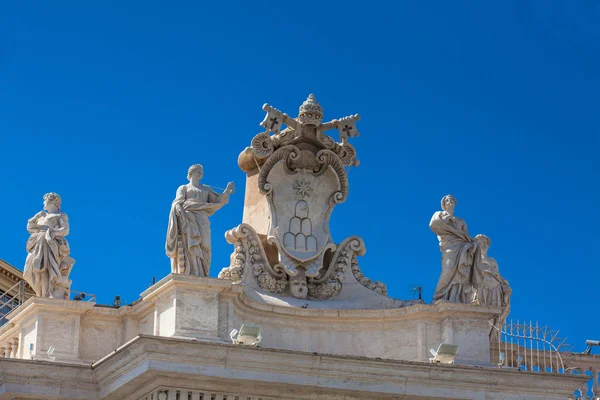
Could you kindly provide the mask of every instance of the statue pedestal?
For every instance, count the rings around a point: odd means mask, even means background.
[[[220,307],[219,294],[232,286],[229,281],[219,280],[208,278],[176,274],[170,274],[141,294],[144,302],[154,303],[154,315],[153,334],[157,336],[192,338],[219,340],[219,311]]]
[[[14,330],[13,336],[18,337],[18,348],[12,358],[43,360],[50,360],[73,363],[83,363],[80,357],[81,316],[94,308],[95,303],[36,297],[32,297],[15,311],[9,318],[11,326],[10,330]],[[49,347],[54,347],[54,352],[48,356]],[[3,332],[2,336],[6,337],[8,332]]]

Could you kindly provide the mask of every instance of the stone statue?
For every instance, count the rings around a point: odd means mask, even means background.
[[[223,206],[228,203],[229,197],[234,191],[234,183],[230,181],[223,193],[219,194],[207,186],[200,184],[203,174],[203,167],[199,163],[189,167],[188,176],[189,184],[180,186],[177,191],[175,199],[172,204],[169,220],[166,243],[166,253],[171,259],[172,273],[200,276],[209,276],[211,252],[210,224],[208,217],[212,215]]]
[[[438,237],[440,249],[442,253],[442,271],[433,297],[434,301],[439,299],[455,302],[469,304],[473,302],[475,293],[472,282],[473,267],[476,245],[473,239],[469,236],[467,226],[464,220],[454,215],[454,209],[457,203],[455,198],[451,195],[445,195],[441,201],[442,211],[435,212],[430,222],[430,228]]]
[[[509,296],[511,291],[507,281],[500,276],[497,263],[494,258],[487,256],[487,252],[492,241],[485,235],[479,234],[475,236],[475,240],[479,248],[479,260],[476,260],[475,265],[481,278],[477,288],[477,294],[476,299],[479,304],[484,305],[503,307],[507,305],[509,300]]]
[[[500,276],[497,262],[494,258],[487,256],[487,252],[492,241],[485,235],[479,234],[474,237],[477,247],[473,275],[473,281],[476,288],[476,303],[485,306],[491,306],[502,307],[501,314],[496,317],[493,322],[495,327],[502,328],[510,311],[510,297],[512,290],[509,285],[508,281]],[[494,341],[498,341],[498,330],[494,328],[490,332],[490,338]]]
[[[60,210],[61,202],[61,197],[55,193],[44,194],[44,210],[39,212],[28,220],[27,229],[31,235],[26,244],[27,256],[24,269],[24,278],[34,290],[37,296],[68,299],[70,294],[70,285],[69,274],[76,260],[69,256],[70,252],[69,244],[65,238],[69,233],[69,223],[67,215]]]

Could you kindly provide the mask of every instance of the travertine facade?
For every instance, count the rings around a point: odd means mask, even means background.
[[[389,297],[385,286],[362,275],[357,258],[365,254],[365,243],[356,235],[335,244],[329,230],[332,207],[348,199],[349,183],[345,168],[358,165],[355,148],[347,142],[358,134],[355,124],[358,114],[322,124],[323,110],[312,95],[303,103],[295,119],[265,104],[267,116],[261,125],[267,130],[254,138],[237,160],[247,178],[243,223],[224,234],[233,247],[230,266],[221,271],[218,279],[209,278],[210,244],[209,214],[225,204],[234,187],[231,183],[221,196],[198,184],[202,174],[200,165],[190,167],[190,185],[181,186],[172,207],[166,252],[172,260],[172,273],[149,288],[132,305],[108,307],[49,296],[32,297],[6,317],[10,322],[0,328],[0,399],[226,400],[323,399],[396,399],[565,400],[589,378],[574,375],[525,372],[491,365],[490,335],[493,324],[506,317],[510,292],[506,281],[500,277],[495,260],[487,256],[488,237],[469,237],[465,222],[452,215],[456,200],[447,196],[440,212],[435,214],[430,227],[439,235],[444,267],[434,302],[426,305],[422,300],[403,301]],[[246,324],[262,327],[262,340],[257,348],[233,343],[231,332]],[[430,362],[430,349],[442,344],[459,345],[455,365],[441,365]],[[339,143],[323,133],[334,128],[339,131]],[[55,240],[36,232],[37,239]]]
[[[170,275],[142,294],[142,299],[134,305],[117,308],[101,308],[89,303],[34,297],[10,317],[11,324],[1,331],[0,344],[17,343],[10,356],[0,364],[9,371],[2,386],[7,397],[33,392],[36,399],[143,399],[162,391],[194,393],[230,394],[281,399],[337,398],[357,399],[398,398],[415,399],[442,398],[453,399],[562,399],[588,379],[579,376],[526,373],[489,367],[488,321],[498,310],[478,306],[447,303],[378,310],[319,310],[261,303],[246,294],[243,287],[228,281],[181,275]],[[244,323],[262,324],[264,337],[259,349],[230,345],[229,330]],[[461,349],[458,365],[447,366],[427,364],[428,350],[441,342],[458,343]],[[56,348],[54,361],[49,361],[46,352],[50,344]]]

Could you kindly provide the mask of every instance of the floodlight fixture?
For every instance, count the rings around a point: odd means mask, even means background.
[[[78,294],[72,299],[75,301],[81,301],[85,299],[86,298],[86,294],[82,292]]]
[[[499,361],[497,365],[500,369],[501,368],[504,366],[505,360],[505,354],[504,352],[500,352],[499,355]]]
[[[586,340],[586,344],[587,348],[584,352],[583,354],[590,354],[591,352],[592,347],[595,347],[600,346],[600,341],[596,340]]]
[[[519,355],[517,358],[517,362],[518,370],[521,371],[522,369],[522,367],[523,357]]]
[[[55,356],[53,356],[54,350],[55,352],[55,347],[50,345],[47,351],[47,356],[49,360],[53,361],[55,360]]]
[[[443,364],[454,364],[455,359],[458,351],[459,346],[453,344],[441,343],[437,350],[431,348],[430,353],[434,356],[429,359],[430,363]]]
[[[236,344],[251,346],[255,346],[262,341],[262,327],[258,325],[247,324],[243,324],[238,332],[238,329],[233,329],[230,334],[230,337],[233,343]]]

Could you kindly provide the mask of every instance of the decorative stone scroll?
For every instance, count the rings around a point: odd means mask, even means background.
[[[253,183],[257,185],[257,196],[265,196],[268,210],[269,227],[260,235],[247,223],[226,233],[226,239],[235,246],[230,266],[219,273],[220,278],[236,280],[239,274],[246,275],[251,272],[261,288],[273,293],[288,294],[297,298],[325,299],[334,297],[339,294],[344,283],[343,272],[350,269],[362,285],[379,293],[385,294],[385,285],[374,283],[364,277],[358,268],[356,256],[364,253],[364,245],[359,237],[351,237],[339,244],[334,243],[330,233],[329,220],[334,207],[347,199],[349,187],[346,167],[358,165],[355,148],[348,143],[350,139],[359,135],[355,125],[360,116],[354,115],[322,124],[323,112],[312,93],[301,106],[298,117],[294,119],[267,104],[262,107],[268,113],[261,124],[266,130],[253,138],[251,144],[240,156],[239,165],[246,172],[259,174]],[[336,141],[324,132],[337,128],[340,142]],[[273,254],[270,265],[265,254]]]
[[[374,282],[364,276],[358,265],[357,256],[365,255],[365,247],[361,238],[355,236],[345,239],[336,249],[327,268],[323,269],[318,277],[307,279],[305,270],[298,267],[298,273],[290,277],[282,268],[281,264],[271,265],[268,260],[259,236],[251,226],[246,224],[241,225],[226,232],[225,237],[228,242],[234,245],[234,251],[231,256],[230,266],[221,270],[218,276],[219,279],[229,279],[238,284],[252,276],[260,288],[274,294],[283,294],[289,292],[294,298],[325,299],[333,298],[339,294],[345,281],[345,272],[350,271],[358,282],[365,287],[383,295],[387,295],[386,286],[380,282]]]

